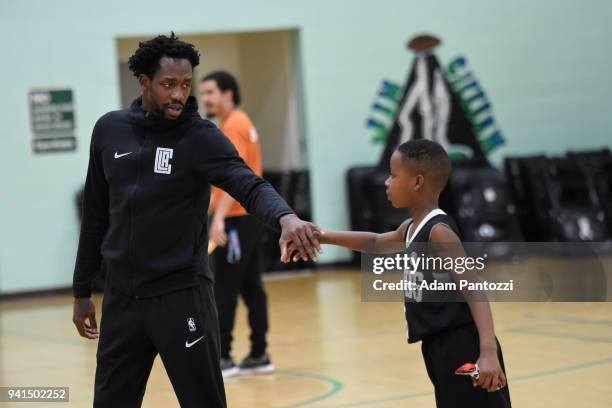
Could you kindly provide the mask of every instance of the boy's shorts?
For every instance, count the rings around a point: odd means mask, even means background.
[[[476,325],[471,324],[448,329],[422,341],[422,351],[427,371],[434,386],[437,408],[510,408],[511,404],[508,386],[494,392],[489,392],[479,387],[473,387],[470,376],[460,376],[455,374],[456,369],[466,363],[475,363],[479,356],[479,338]],[[506,373],[500,343],[496,340],[497,344],[498,356],[502,369]]]

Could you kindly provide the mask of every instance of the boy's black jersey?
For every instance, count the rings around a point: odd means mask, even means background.
[[[423,280],[431,283],[436,279],[440,280],[440,276],[434,276],[434,271],[422,267],[413,274],[408,273],[407,279],[416,283],[417,289],[406,293],[405,312],[408,328],[408,343],[418,342],[449,328],[460,326],[474,322],[468,305],[465,301],[432,301],[430,297],[435,296],[431,292],[418,290]],[[410,219],[405,237],[406,251],[409,255],[425,258],[429,256],[426,245],[429,241],[432,228],[438,224],[445,224],[460,237],[459,233],[452,218],[439,209],[435,209],[425,216],[419,225],[415,226]],[[446,280],[452,279],[449,274],[445,272]]]
[[[211,183],[229,193],[251,213],[271,227],[278,228],[279,217],[293,212],[271,185],[253,173],[240,157],[231,142],[215,125],[199,116],[195,98],[189,97],[182,115],[175,120],[166,119],[156,114],[143,111],[141,97],[134,101],[131,108],[107,113],[97,121],[92,135],[88,170],[84,193],[83,214],[73,285],[75,297],[89,297],[91,281],[99,269],[102,257],[107,267],[109,283],[126,294],[138,297],[153,296],[196,285],[198,275],[212,279],[208,266],[207,243],[207,214]]]

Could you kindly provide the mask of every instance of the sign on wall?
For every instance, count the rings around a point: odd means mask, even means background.
[[[30,124],[32,135],[32,148],[35,153],[39,153],[63,151],[76,151],[75,123],[75,116],[72,89],[31,89],[28,95],[30,110]]]

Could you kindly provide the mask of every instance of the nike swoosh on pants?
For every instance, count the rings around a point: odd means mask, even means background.
[[[185,342],[185,346],[186,348],[190,348],[191,347],[204,338],[204,336],[201,336],[201,337],[190,343],[187,341]]]

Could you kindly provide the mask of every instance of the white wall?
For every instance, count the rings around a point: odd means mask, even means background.
[[[244,99],[243,109],[250,114],[261,138],[262,148],[262,158],[264,169],[284,170],[304,167],[308,164],[301,162],[299,141],[298,106],[294,88],[302,78],[294,78],[292,46],[294,45],[292,36],[297,33],[286,31],[240,34],[238,43],[242,74],[240,78]]]

